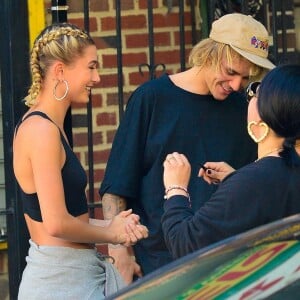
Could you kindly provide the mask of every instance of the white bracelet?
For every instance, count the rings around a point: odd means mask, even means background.
[[[185,192],[188,199],[189,205],[189,207],[191,207],[191,203],[190,196],[188,190],[184,187],[176,185],[175,185],[168,187],[165,191],[164,199],[168,199],[168,198],[167,194],[172,190],[176,189],[181,190]]]

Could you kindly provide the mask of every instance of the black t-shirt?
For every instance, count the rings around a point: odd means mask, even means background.
[[[167,154],[175,151],[185,154],[191,163],[192,167],[192,174],[189,189],[191,196],[196,199],[193,203],[193,209],[196,210],[204,204],[215,190],[214,186],[210,186],[197,176],[201,163],[208,161],[226,161],[234,167],[238,168],[254,160],[256,155],[256,146],[249,138],[246,130],[247,102],[239,93],[232,93],[225,101],[217,101],[212,96],[195,94],[182,89],[173,84],[167,74],[159,78],[148,82],[139,87],[130,98],[123,118],[115,136],[107,165],[104,179],[100,188],[100,195],[107,193],[119,195],[126,198],[128,207],[141,216],[141,222],[149,228],[149,238],[140,241],[135,247],[135,253],[138,261],[142,266],[144,273],[148,273],[171,261],[172,259],[166,248],[161,229],[161,218],[163,211],[163,197],[164,193],[163,178],[163,162]]]

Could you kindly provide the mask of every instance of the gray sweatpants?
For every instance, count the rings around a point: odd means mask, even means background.
[[[95,299],[103,299],[107,296],[121,289],[125,284],[118,272],[110,262],[108,262],[102,254],[98,253],[96,249],[76,249],[67,247],[45,246],[38,246],[30,239],[30,247],[26,260],[27,264],[23,273],[18,296],[18,300],[33,300],[37,299],[50,300],[70,299],[74,300]]]

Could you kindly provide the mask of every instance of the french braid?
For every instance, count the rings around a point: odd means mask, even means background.
[[[64,23],[59,23],[46,27],[36,39],[31,52],[30,64],[32,80],[31,88],[29,88],[28,95],[25,99],[25,104],[30,107],[36,103],[36,99],[42,87],[43,80],[49,67],[54,60],[59,60],[63,62],[67,65],[71,63],[75,58],[80,56],[85,48],[90,45],[94,45],[94,42],[88,34],[72,24]]]

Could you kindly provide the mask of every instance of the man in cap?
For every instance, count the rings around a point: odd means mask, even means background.
[[[172,258],[165,245],[161,228],[161,220],[165,193],[162,179],[163,169],[163,162],[167,154],[175,151],[185,154],[193,167],[189,187],[191,198],[199,200],[191,205],[195,211],[204,204],[216,188],[207,184],[197,176],[201,164],[207,161],[226,161],[236,169],[254,160],[256,156],[256,148],[248,136],[246,129],[247,102],[241,92],[250,80],[257,80],[268,70],[275,66],[268,60],[268,33],[263,25],[250,16],[239,14],[228,14],[213,23],[209,38],[201,41],[192,49],[189,59],[191,68],[183,72],[171,75],[166,74],[142,85],[132,94],[114,140],[106,170],[105,176],[99,191],[102,198],[104,217],[110,219],[121,210],[132,208],[134,213],[140,214],[141,222],[149,228],[149,238],[139,241],[132,249],[119,246],[109,245],[109,254],[115,258],[117,267],[127,282],[131,282],[133,277],[148,273],[172,261]]]

